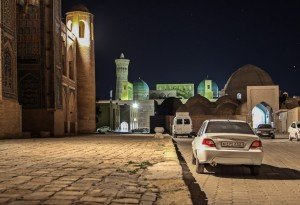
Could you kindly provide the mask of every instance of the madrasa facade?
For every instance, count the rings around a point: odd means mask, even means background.
[[[38,136],[54,136],[95,132],[95,66],[94,43],[94,17],[85,6],[81,5],[74,6],[66,15],[66,21],[62,23],[61,0],[1,0],[0,7],[1,12],[0,19],[1,24],[0,31],[1,46],[0,53],[1,70],[0,75],[0,138],[10,138]]]
[[[130,60],[125,58],[125,54],[121,54],[121,56],[115,60],[116,70],[116,86],[114,100],[112,95],[110,101],[97,101],[97,127],[108,126],[115,130],[119,130],[125,132],[139,128],[146,128],[153,132],[155,127],[164,127],[167,132],[172,133],[171,129],[174,117],[177,112],[188,112],[192,119],[194,130],[196,133],[204,120],[211,119],[235,119],[247,121],[254,129],[260,124],[271,124],[279,132],[285,132],[291,121],[296,121],[300,119],[299,107],[300,103],[299,99],[289,98],[282,100],[282,95],[278,85],[276,85],[270,75],[264,70],[254,65],[248,64],[237,69],[229,78],[223,89],[220,90],[216,82],[208,78],[201,80],[197,87],[192,83],[167,84],[163,83],[158,83],[155,90],[151,90],[146,82],[140,78],[132,83],[128,81]],[[287,117],[289,111],[291,117]]]

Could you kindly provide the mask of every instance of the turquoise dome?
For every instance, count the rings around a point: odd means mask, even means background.
[[[197,90],[198,92],[198,94],[202,95],[200,96],[205,96],[205,92],[207,91],[206,88],[206,81],[210,81],[209,79],[205,79],[203,80],[202,80],[198,86]],[[213,93],[213,98],[218,98],[219,96],[219,90],[218,86],[215,82],[211,80],[211,90]]]
[[[133,99],[136,100],[148,100],[149,98],[149,87],[146,82],[139,78],[140,79],[134,82],[133,83]]]

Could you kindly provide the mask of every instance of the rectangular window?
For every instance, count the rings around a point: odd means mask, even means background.
[[[181,119],[177,119],[176,124],[183,124],[183,120]]]
[[[190,119],[184,119],[184,124],[189,125],[190,123]]]

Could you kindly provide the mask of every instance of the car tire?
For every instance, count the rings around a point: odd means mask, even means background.
[[[289,135],[289,141],[293,141],[291,140],[293,139],[290,133]]]
[[[195,165],[196,165],[196,159],[192,150],[192,164]]]
[[[200,163],[198,159],[196,157],[196,173],[201,174],[205,173],[204,172],[205,165]]]
[[[259,175],[260,171],[260,166],[253,165],[255,166],[251,166],[250,169],[251,175],[255,176]]]
[[[275,135],[272,135],[271,139],[275,139]]]

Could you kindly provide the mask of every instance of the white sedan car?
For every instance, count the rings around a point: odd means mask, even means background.
[[[255,135],[249,124],[243,121],[231,120],[207,120],[202,125],[197,135],[194,139],[192,143],[193,161],[192,159],[193,164],[196,164],[196,173],[204,173],[204,169],[206,165],[216,166],[217,164],[228,165],[244,165],[249,167],[252,175],[258,175],[259,173],[263,158],[263,154],[262,143],[259,137]]]
[[[293,138],[297,140],[298,142],[300,139],[300,122],[293,122],[289,128],[288,129],[289,135],[289,139],[291,142]]]

